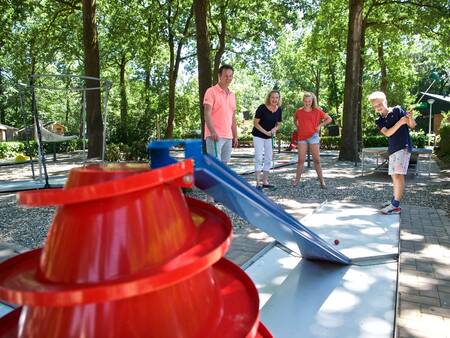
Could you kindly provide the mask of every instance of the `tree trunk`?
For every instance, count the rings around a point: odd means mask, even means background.
[[[176,85],[181,57],[181,51],[187,36],[191,20],[194,14],[194,4],[190,8],[190,13],[186,20],[183,32],[178,43],[175,52],[175,36],[171,27],[169,27],[169,38],[170,58],[169,81],[169,111],[165,136],[165,138],[173,138],[173,128],[175,116],[175,105]]]
[[[144,92],[144,100],[145,104],[144,111],[144,119],[145,123],[150,121],[151,113],[151,107],[150,78],[151,74],[149,68],[145,73]],[[145,126],[149,128],[151,127],[149,126]]]
[[[96,21],[96,0],[83,0],[83,34],[85,75],[98,78],[100,77],[99,48]],[[86,95],[87,125],[88,145],[88,158],[101,157],[103,149],[103,123],[101,113],[101,105],[100,90],[87,90]],[[85,80],[86,88],[99,87],[100,85],[99,81],[93,80]]]
[[[69,123],[70,109],[70,97],[68,94],[66,97],[66,107],[65,120],[65,124],[66,128],[69,127]]]
[[[169,49],[170,53],[169,64],[169,89],[168,93],[169,107],[169,111],[168,115],[167,126],[165,134],[165,138],[169,138],[169,139],[173,137],[173,128],[175,113],[175,92],[177,76],[175,72],[175,63],[174,38],[173,34],[171,30],[169,30]]]
[[[361,35],[361,51],[359,56],[360,58],[360,67],[358,87],[359,91],[358,96],[359,97],[357,109],[358,116],[357,123],[357,156],[355,159],[355,166],[357,161],[359,161],[359,151],[362,151],[363,144],[362,129],[362,112],[363,78],[364,60],[365,38],[365,31],[366,27],[364,19],[363,20]]]
[[[120,66],[120,136],[121,142],[126,143],[128,139],[128,107],[126,90],[125,75],[125,69],[127,61],[124,54],[121,59]]]
[[[320,84],[321,78],[320,69],[318,65],[314,70],[313,68],[314,80],[314,89],[317,102],[317,105],[319,105],[319,99],[320,99],[319,95],[320,91],[320,87],[321,83]]]
[[[69,126],[69,118],[71,110],[70,107],[70,95],[66,95],[66,104],[65,121],[65,125],[67,129]],[[70,91],[69,89],[70,85],[70,79],[68,78],[66,78],[65,82],[65,87],[68,94]]]
[[[223,4],[222,7],[222,13],[220,23],[221,21],[221,29],[218,37],[219,42],[219,46],[215,54],[214,61],[214,66],[212,74],[212,83],[215,84],[218,82],[218,72],[222,59],[222,57],[225,51],[226,37],[226,30],[227,22],[225,13],[226,5],[227,4]]]
[[[2,124],[6,124],[5,108],[4,103],[4,97],[3,72],[2,68],[0,66],[0,123]]]
[[[384,56],[384,50],[383,41],[380,39],[378,42],[378,60],[380,67],[380,72],[381,76],[380,83],[380,90],[385,93],[387,92],[387,88],[388,84],[387,79],[387,69],[386,62]]]
[[[343,122],[342,136],[340,148],[339,160],[358,161],[358,109],[361,99],[360,85],[361,67],[362,40],[363,28],[363,8],[364,0],[349,0],[349,18],[348,27],[347,50],[347,57],[345,79],[344,99]]]
[[[144,93],[144,103],[145,101],[144,114],[143,119],[145,128],[150,131],[153,129],[151,125],[152,112],[151,101],[151,73],[153,61],[154,47],[155,43],[153,30],[154,30],[154,21],[151,15],[148,15],[147,22],[147,34],[146,43],[149,53],[147,61],[145,74]]]
[[[198,71],[199,91],[199,102],[201,126],[201,137],[204,138],[204,128],[205,124],[203,100],[206,90],[212,85],[211,62],[209,55],[210,55],[210,49],[207,22],[207,16],[208,0],[194,0],[194,7],[196,30]]]

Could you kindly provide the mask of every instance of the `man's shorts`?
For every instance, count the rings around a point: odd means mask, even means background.
[[[213,137],[207,137],[206,140],[206,149],[208,154],[217,158],[221,161],[226,164],[230,161],[232,150],[232,139],[221,138],[216,142],[211,138]]]
[[[319,144],[320,142],[320,138],[317,132],[316,132],[309,138],[305,140],[300,140],[299,139],[298,144]]]
[[[397,174],[406,175],[407,173],[411,153],[406,148],[398,151],[394,153],[389,156],[389,163],[388,174],[390,175]]]

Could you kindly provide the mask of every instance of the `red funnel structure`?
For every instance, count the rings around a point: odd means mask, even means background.
[[[252,282],[241,269],[223,257],[230,244],[232,227],[229,218],[216,208],[197,200],[183,197],[180,187],[192,187],[193,165],[191,159],[151,171],[142,166],[95,166],[71,170],[65,189],[19,193],[19,203],[31,206],[58,205],[44,248],[16,256],[0,265],[0,299],[23,306],[0,319],[0,337],[201,337],[271,337],[270,333],[259,321],[259,301],[257,292]]]

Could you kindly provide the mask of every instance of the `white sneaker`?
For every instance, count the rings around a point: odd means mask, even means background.
[[[399,214],[401,213],[401,209],[400,207],[396,207],[394,206],[390,203],[389,205],[379,210],[382,214],[388,215],[393,214]]]
[[[390,205],[391,203],[391,201],[389,200],[387,201],[385,201],[385,202],[381,204],[381,208],[384,208]]]

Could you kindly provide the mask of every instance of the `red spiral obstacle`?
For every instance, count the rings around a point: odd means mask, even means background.
[[[29,206],[58,205],[44,248],[28,252],[0,264],[0,299],[22,306],[0,319],[0,337],[187,337],[271,337],[270,333],[259,321],[259,298],[253,283],[241,269],[223,257],[230,244],[232,227],[229,218],[219,210],[201,201],[184,197],[180,188],[193,186],[193,164],[190,159],[160,169],[150,170],[146,167],[125,165],[93,166],[71,170],[65,189],[19,193],[19,202]]]

